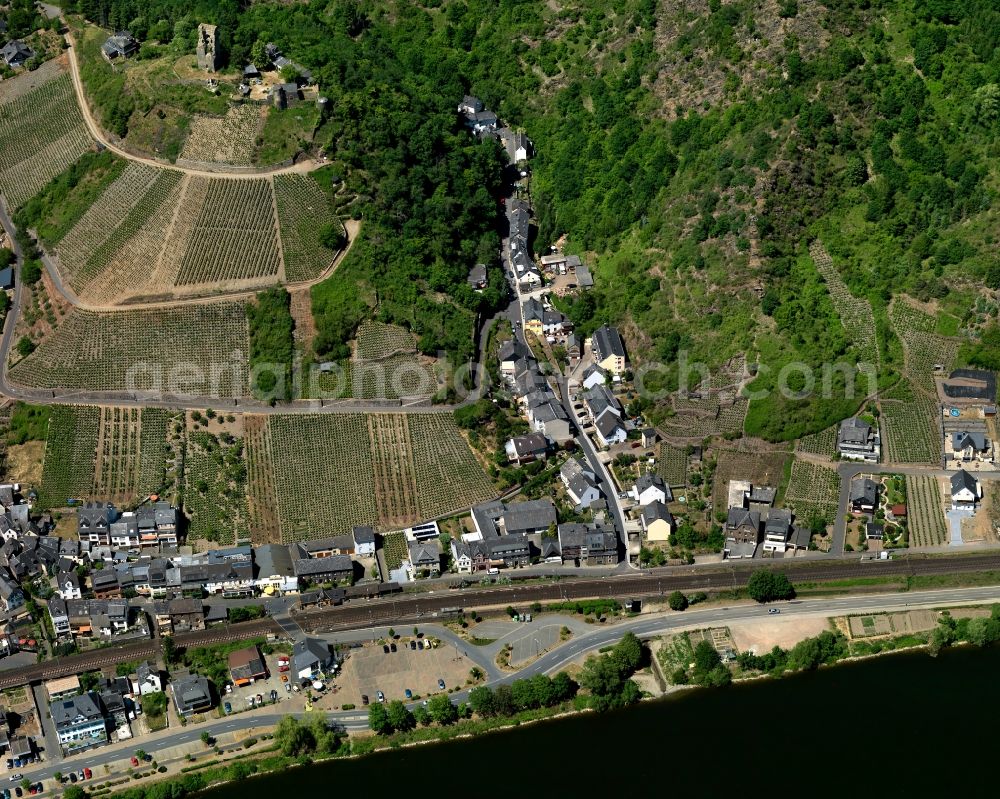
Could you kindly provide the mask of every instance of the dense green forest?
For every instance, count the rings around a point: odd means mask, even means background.
[[[465,270],[497,249],[494,221],[502,155],[491,143],[477,143],[461,130],[454,112],[457,99],[471,90],[511,124],[525,127],[535,143],[531,192],[539,223],[537,251],[565,233],[570,251],[593,254],[597,290],[563,308],[585,333],[603,322],[619,323],[635,356],[674,362],[680,351],[715,368],[745,353],[749,362],[853,365],[860,358],[807,251],[810,240],[821,238],[852,292],[871,301],[886,385],[901,366],[901,350],[887,321],[886,304],[899,292],[937,305],[959,319],[967,358],[989,359],[976,337],[995,318],[996,304],[981,289],[1000,289],[995,201],[1000,110],[1000,9],[993,0],[828,0],[824,3],[702,0],[423,0],[376,0],[240,5],[230,0],[77,0],[79,10],[93,20],[165,42],[197,21],[218,22],[231,63],[239,66],[259,42],[272,41],[312,70],[334,110],[317,134],[365,221],[363,239],[330,281],[314,290],[318,354],[344,355],[344,343],[360,319],[371,311],[417,330],[424,352],[469,353],[474,312],[495,307],[502,295],[499,281],[483,298],[464,289]],[[853,410],[844,399],[791,400],[772,394],[751,404],[746,431],[781,440],[824,427]]]

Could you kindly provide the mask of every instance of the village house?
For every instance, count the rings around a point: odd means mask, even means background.
[[[585,369],[583,373],[582,385],[585,390],[590,390],[598,386],[604,386],[608,381],[608,372],[596,364],[592,364]]]
[[[352,530],[352,535],[354,542],[354,550],[356,555],[360,557],[374,557],[376,554],[376,534],[373,528],[369,526],[354,526]]]
[[[616,444],[624,442],[627,438],[627,431],[621,422],[620,417],[609,408],[594,420],[594,426],[597,438],[603,447],[608,448]]]
[[[723,554],[725,558],[732,559],[753,558],[760,539],[760,512],[740,507],[729,507],[724,533],[726,537]]]
[[[869,478],[862,478],[852,481],[849,498],[851,511],[855,513],[873,513],[878,503],[879,488],[877,483]]]
[[[880,458],[880,436],[877,428],[856,417],[852,417],[841,422],[838,429],[837,446],[838,452],[841,458],[851,460],[860,460],[870,462],[878,462]]]
[[[147,661],[142,661],[137,667],[136,673],[131,677],[133,693],[142,696],[148,695],[154,693],[159,693],[163,691],[163,683],[161,675],[158,669]]]
[[[771,509],[768,513],[764,526],[763,551],[768,552],[784,553],[788,547],[789,535],[792,529],[792,515],[789,509]]]
[[[300,589],[309,584],[351,582],[353,578],[353,562],[350,556],[345,554],[314,558],[301,558],[293,560],[293,570],[299,582]]]
[[[884,537],[884,525],[878,523],[870,522],[865,524],[865,537],[867,541],[876,540],[881,541]]]
[[[560,477],[569,497],[578,510],[588,509],[596,502],[600,500],[602,495],[597,483],[596,475],[577,457],[571,457],[566,460],[560,470]]]
[[[323,673],[327,672],[336,665],[336,659],[328,644],[320,639],[306,637],[295,641],[293,645],[292,662],[294,672],[299,680],[309,680]]]
[[[537,433],[533,433],[513,437],[506,442],[505,447],[506,456],[509,462],[518,465],[546,459],[548,444],[544,436]]]
[[[82,599],[82,593],[79,575],[75,572],[57,574],[57,593],[63,600]]]
[[[963,469],[953,474],[950,481],[951,487],[951,505],[953,510],[965,509],[970,510],[975,509],[981,496],[981,487],[978,480],[972,475]]]
[[[952,455],[955,460],[966,463],[993,463],[992,441],[982,432],[956,431],[951,434],[951,445]]]
[[[647,473],[640,476],[630,490],[630,496],[641,506],[645,506],[654,502],[667,503],[673,500],[671,490],[660,476],[654,473]]]
[[[254,548],[254,561],[256,570],[255,585],[261,593],[271,596],[279,596],[289,593],[295,593],[298,589],[298,579],[295,574],[288,545],[276,545],[272,544]]]
[[[192,673],[174,675],[171,684],[176,709],[179,715],[184,717],[211,709],[213,705],[210,684],[206,678]]]
[[[618,560],[618,539],[616,533],[608,531],[598,525],[588,525],[576,523],[566,523],[558,526],[558,540],[562,561],[574,561],[581,565],[614,565]]]
[[[612,374],[620,377],[627,369],[627,358],[623,342],[617,329],[606,325],[597,329],[594,333],[591,340],[591,347],[595,363]]]
[[[516,536],[524,536],[547,532],[557,521],[556,509],[551,499],[543,498],[508,505],[499,520],[500,526],[505,535]]]
[[[201,600],[190,598],[178,597],[168,600],[157,601],[153,605],[153,613],[156,625],[160,635],[202,630],[206,629],[205,615]]]
[[[0,50],[0,58],[6,66],[12,69],[18,69],[22,67],[35,56],[34,51],[23,42],[19,40],[9,40]]]
[[[110,62],[120,58],[127,58],[139,52],[139,42],[127,31],[121,31],[114,34],[107,39],[102,46],[102,53]]]
[[[65,748],[80,749],[107,743],[107,722],[98,696],[92,690],[80,695],[58,700],[50,704],[49,711],[60,744]]]
[[[24,594],[20,586],[0,574],[0,607],[5,613],[10,614],[16,611],[24,606],[26,602]]]
[[[425,541],[408,541],[408,561],[410,565],[411,578],[416,576],[420,572],[427,572],[432,576],[437,576],[440,572],[440,562],[441,552],[439,543],[435,538]]]
[[[647,540],[653,542],[668,542],[671,534],[675,531],[675,521],[664,503],[658,500],[654,500],[644,506],[640,517],[642,526],[646,533]]]

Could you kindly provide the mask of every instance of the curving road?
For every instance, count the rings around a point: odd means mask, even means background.
[[[538,674],[558,671],[588,653],[618,641],[625,632],[630,631],[643,638],[684,630],[770,618],[776,624],[790,617],[813,617],[985,603],[1000,601],[1000,587],[978,588],[914,592],[907,594],[883,594],[797,601],[780,604],[780,617],[771,617],[765,608],[748,604],[687,610],[683,612],[633,618],[612,625],[595,627],[592,631],[575,636],[567,643],[545,654],[523,669],[489,681],[486,685],[495,686]],[[206,731],[213,736],[276,725],[285,715],[303,716],[303,713],[278,714],[266,707],[258,711],[249,711],[225,718],[186,727],[174,732],[97,749],[59,761],[52,761],[21,771],[32,781],[49,780],[56,771],[78,770],[86,766],[96,770],[104,764],[121,765],[139,745],[156,757],[157,752],[174,746],[195,742]],[[355,731],[367,729],[367,713],[355,710],[328,713],[329,721],[346,729]],[[468,689],[450,695],[455,703],[468,700]]]

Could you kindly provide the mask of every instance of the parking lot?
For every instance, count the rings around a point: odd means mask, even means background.
[[[397,642],[397,652],[385,654],[381,645],[370,645],[350,650],[350,656],[345,662],[337,684],[336,704],[353,703],[360,706],[363,693],[375,703],[378,690],[383,691],[386,701],[405,700],[405,692],[408,688],[415,697],[424,697],[441,692],[437,681],[443,678],[448,689],[464,687],[474,663],[460,654],[453,646],[441,643],[435,648],[414,651],[409,648],[409,638]]]
[[[253,697],[256,703],[256,698],[259,694],[266,705],[272,704],[271,691],[276,691],[276,702],[286,701],[293,695],[284,688],[279,669],[278,660],[279,654],[273,654],[265,657],[268,674],[267,679],[257,680],[251,685],[233,688],[232,693],[227,693],[221,697],[224,709],[224,703],[229,702],[234,713],[250,709],[250,698]],[[289,684],[294,683],[294,677],[288,671]]]

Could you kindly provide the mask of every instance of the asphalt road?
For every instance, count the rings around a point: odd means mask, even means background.
[[[768,608],[746,604],[733,606],[711,607],[648,617],[639,617],[608,626],[596,626],[591,633],[577,636],[562,646],[549,652],[519,672],[508,674],[487,684],[494,686],[537,674],[555,672],[587,653],[616,642],[629,630],[644,638],[679,630],[768,618]],[[961,604],[977,604],[1000,601],[1000,587],[976,588],[913,592],[905,594],[880,594],[806,600],[779,604],[780,620],[793,616],[826,616],[865,612],[887,611]],[[105,763],[119,762],[131,755],[133,748],[141,747],[154,756],[162,749],[195,741],[206,731],[213,735],[276,725],[284,715],[265,710],[245,712],[231,717],[182,728],[175,733],[155,740],[136,739],[121,749],[98,749],[57,762],[47,762],[34,769],[21,770],[32,781],[51,779],[55,771],[78,770],[86,766],[96,770]],[[367,728],[367,712],[347,711],[327,714],[330,721],[348,730],[360,730]],[[468,699],[468,690],[450,695],[455,703]]]

